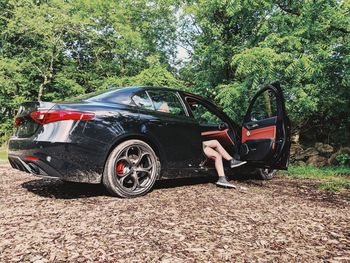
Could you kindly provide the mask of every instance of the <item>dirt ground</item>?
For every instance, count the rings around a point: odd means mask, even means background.
[[[280,262],[350,262],[350,193],[334,194],[318,191],[312,181],[292,179],[280,176],[271,181],[243,180],[234,180],[238,189],[218,189],[213,183],[215,178],[183,179],[158,182],[152,192],[143,197],[132,199],[121,199],[110,196],[101,186],[77,184],[69,184],[54,180],[42,179],[14,170],[3,164],[0,168],[0,262],[93,262]]]

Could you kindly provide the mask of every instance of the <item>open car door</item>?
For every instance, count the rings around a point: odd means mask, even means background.
[[[285,103],[283,93],[279,83],[275,82],[262,88],[258,92],[253,98],[250,104],[243,122],[242,129],[242,134],[240,150],[241,160],[246,160],[250,165],[261,168],[280,169],[287,169],[289,161],[290,145],[290,122],[287,116],[285,108]]]

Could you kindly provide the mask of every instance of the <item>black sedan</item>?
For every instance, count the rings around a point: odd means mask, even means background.
[[[285,110],[283,92],[278,82],[262,87],[252,100],[241,127],[236,124],[221,110],[211,102],[199,96],[178,90],[166,88],[146,87],[130,87],[111,90],[79,98],[69,102],[54,103],[46,102],[29,102],[21,105],[15,121],[16,131],[9,142],[9,160],[13,168],[28,172],[40,176],[58,178],[62,180],[98,184],[102,182],[112,194],[122,197],[132,197],[145,194],[151,189],[157,179],[200,174],[212,166],[212,162],[207,161],[203,153],[202,140],[217,139],[235,159],[247,160],[248,167],[258,168],[264,179],[272,177],[274,169],[286,169],[288,165],[290,144],[290,123]]]

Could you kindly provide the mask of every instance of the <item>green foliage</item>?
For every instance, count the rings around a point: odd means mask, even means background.
[[[322,141],[326,138],[336,145],[347,145],[350,140],[350,7],[349,1],[328,0],[264,1],[197,0],[189,1],[168,0],[160,1],[138,0],[90,0],[62,1],[2,0],[0,4],[0,138],[11,133],[13,119],[20,103],[31,100],[59,100],[107,88],[111,85],[118,86],[143,85],[166,86],[185,89],[209,98],[220,104],[237,123],[241,123],[250,100],[260,86],[279,79],[283,86],[292,127],[308,140]],[[190,58],[185,61],[176,61],[176,51],[179,44],[188,50]]]
[[[157,57],[151,57],[148,59],[149,67],[140,72],[140,73],[131,79],[130,84],[136,85],[147,86],[169,87],[176,88],[182,88],[183,86],[182,82],[176,79],[166,68],[166,67],[161,65]]]
[[[162,65],[159,60],[159,56],[152,56],[147,59],[148,63],[147,62],[147,67],[135,76],[125,77],[114,77],[106,78],[101,84],[99,89],[103,90],[108,88],[110,85],[117,86],[145,86],[168,87],[182,89],[184,89],[183,84],[180,80],[176,79],[174,75],[167,69],[166,65]]]
[[[5,148],[1,147],[0,148],[0,163],[8,162],[7,161],[7,152]]]
[[[344,179],[339,179],[337,180],[330,180],[324,183],[322,183],[319,185],[319,189],[331,192],[339,192],[350,189],[350,180]]]
[[[336,157],[336,159],[341,166],[345,166],[349,161],[350,159],[350,155],[346,153],[342,153],[344,154],[338,154]]]
[[[238,83],[239,82],[235,82],[230,84],[222,84],[218,86],[218,94],[216,97],[217,100],[220,101],[225,111],[232,119],[238,123],[241,123],[245,114],[245,109],[247,109],[249,104],[249,96],[242,96],[242,94],[246,94],[249,92],[246,85]]]
[[[183,85],[174,76],[169,61],[174,60],[175,50],[177,1],[170,0],[164,1],[129,0],[115,1],[110,0],[46,1],[16,0],[5,0],[0,3],[1,14],[0,22],[0,139],[6,134],[11,133],[14,114],[20,103],[25,101],[42,100],[48,101],[59,100],[97,90],[101,90],[113,84],[124,85],[157,85],[178,87]]]
[[[343,135],[334,138],[343,138],[343,141],[333,139],[335,144],[347,144],[350,139],[349,129],[350,95],[350,59],[350,7],[348,1],[324,0],[318,1],[212,1],[197,0],[188,2],[184,9],[182,30],[184,37],[183,41],[193,53],[192,58],[182,70],[182,77],[197,92],[208,96],[220,103],[223,107],[239,124],[242,120],[242,110],[246,109],[249,100],[260,85],[279,79],[284,87],[288,112],[294,128],[303,132],[317,126],[317,132],[312,132],[314,139],[321,140],[325,137],[338,133]],[[188,40],[189,35],[193,36]]]
[[[311,166],[290,166],[288,172],[284,171],[282,174],[296,178],[303,179],[310,179],[318,181],[318,189],[322,190],[334,192],[338,192],[350,189],[350,167],[332,167],[318,168]]]
[[[338,176],[344,175],[349,176],[350,174],[350,168],[348,167],[337,167],[339,166],[333,167],[328,167],[320,168],[304,165],[306,166],[290,166],[288,169],[288,175],[294,176],[306,176],[303,178],[316,178],[314,177],[322,178]]]

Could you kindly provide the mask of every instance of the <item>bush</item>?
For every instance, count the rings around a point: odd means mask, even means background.
[[[336,157],[337,162],[342,166],[344,166],[349,163],[350,159],[350,155],[346,153],[340,153],[342,154],[338,154]]]
[[[13,120],[9,118],[7,119],[5,119],[3,123],[0,124],[0,146],[4,144],[9,139],[13,132]]]

